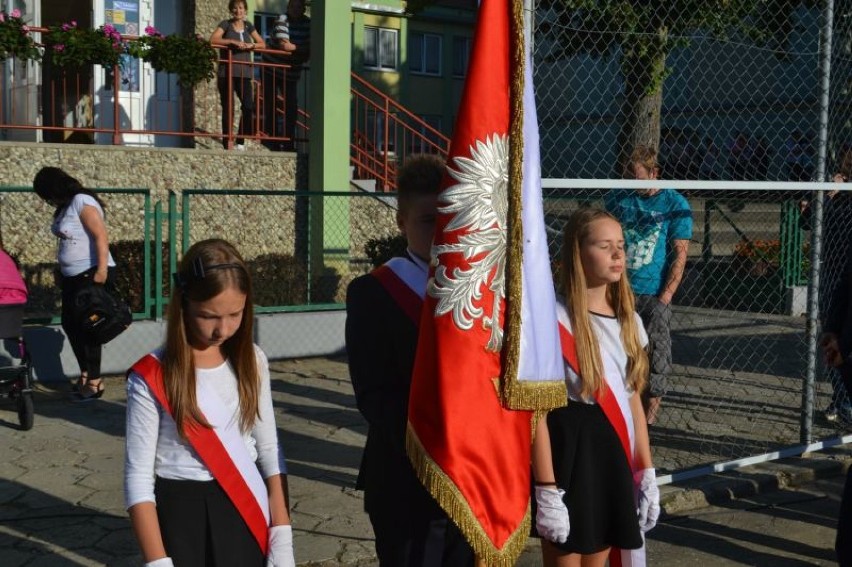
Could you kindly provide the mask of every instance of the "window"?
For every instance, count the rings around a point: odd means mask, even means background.
[[[440,138],[424,126],[420,124],[416,124],[412,127],[422,136],[411,136],[408,149],[409,153],[437,153],[437,149],[442,145]],[[419,115],[418,117],[429,126],[441,133],[443,118],[439,115]],[[431,145],[426,140],[433,143]]]
[[[393,29],[364,26],[364,67],[371,69],[394,71],[397,70],[397,59],[398,31]]]
[[[432,34],[416,33],[412,32],[409,37],[409,68],[412,73],[416,73],[440,76],[441,74],[442,36]]]
[[[461,37],[457,36],[453,38],[453,77],[461,78],[466,77],[472,42],[470,37]]]
[[[260,36],[264,38],[265,41],[269,41],[273,29],[279,14],[277,14],[262,12],[254,12],[254,25]]]

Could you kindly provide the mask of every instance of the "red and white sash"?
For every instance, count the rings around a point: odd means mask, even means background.
[[[239,428],[216,393],[198,383],[196,394],[199,409],[212,428],[191,424],[185,428],[188,441],[228,496],[249,528],[264,555],[268,553],[268,527],[270,522],[268,494],[264,481],[244,442]],[[158,403],[173,417],[173,413],[166,397],[160,361],[150,353],[134,364],[131,370],[143,378]]]
[[[371,273],[382,285],[400,308],[418,328],[426,289],[427,275],[423,269],[411,260],[400,257],[395,257],[376,269]]]
[[[630,403],[622,397],[616,395],[605,377],[601,390],[594,395],[595,399],[618,436],[630,467],[631,472],[635,472],[634,455],[634,438],[632,424],[632,417],[629,410],[629,405],[623,408],[621,404]],[[611,567],[645,567],[646,563],[645,544],[640,549],[628,550],[612,548],[610,552],[609,563]],[[559,321],[559,328],[560,340],[564,361],[579,376],[580,372],[575,340],[572,334],[563,321]],[[638,488],[634,485],[634,491]]]

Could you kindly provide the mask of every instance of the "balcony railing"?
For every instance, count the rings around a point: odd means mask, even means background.
[[[356,179],[375,179],[377,191],[396,191],[396,167],[413,153],[433,153],[446,158],[449,151],[450,139],[403,106],[359,76],[352,72],[351,81],[353,131],[350,150],[351,162],[355,169]]]
[[[222,132],[220,117],[223,111],[233,125],[241,113],[241,106],[232,89],[221,106],[215,94],[219,77],[212,80],[206,97],[199,96],[199,87],[191,94],[180,88],[174,75],[155,72],[141,61],[127,55],[121,64],[109,70],[97,65],[80,68],[58,68],[46,60],[40,64],[10,59],[0,65],[0,139],[79,143],[183,146],[192,138],[208,138],[218,140],[224,147],[233,147],[238,132],[236,124],[229,134]],[[286,92],[294,83],[287,80],[291,65],[261,61],[261,54],[266,52],[287,58],[281,51],[256,50],[254,60],[247,63],[233,61],[233,51],[222,51],[227,55],[218,61],[225,79],[235,76],[237,65],[248,67],[251,89],[249,96],[254,108],[244,137],[268,145],[291,145],[306,141],[309,127],[309,114],[298,108],[294,136],[288,136],[284,127],[274,128],[273,122],[286,123]],[[307,71],[305,67],[298,85],[300,98],[306,101]],[[272,104],[265,104],[264,96],[274,98]],[[210,108],[198,109],[199,104],[207,104]],[[36,32],[45,32],[44,28],[32,28]],[[266,114],[276,117],[267,119]]]

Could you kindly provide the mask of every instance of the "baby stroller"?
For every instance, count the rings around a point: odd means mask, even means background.
[[[31,359],[22,336],[22,321],[27,299],[27,289],[14,261],[8,254],[0,249],[0,347],[0,395],[15,400],[21,430],[28,430],[33,427],[34,413],[32,386],[33,381]]]

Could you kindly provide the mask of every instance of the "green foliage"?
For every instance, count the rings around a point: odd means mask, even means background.
[[[638,90],[653,93],[659,91],[669,71],[664,65],[656,69],[655,62],[663,60],[675,48],[688,46],[692,36],[707,35],[722,40],[738,37],[762,45],[775,41],[784,46],[791,31],[794,11],[799,5],[814,6],[819,4],[818,0],[659,0],[655,1],[607,0],[539,0],[539,12],[550,10],[554,17],[543,26],[552,41],[561,48],[555,59],[583,52],[595,56],[613,56],[620,52],[622,56],[621,65],[626,77],[637,76],[636,68],[645,68],[643,84],[632,86]]]
[[[113,26],[107,24],[95,30],[78,27],[75,20],[58,26],[49,27],[44,39],[46,51],[54,65],[61,67],[82,67],[93,64],[98,64],[110,69],[120,64],[122,54],[126,52],[126,47],[120,35]]]
[[[216,52],[209,42],[198,36],[186,36],[176,35],[164,36],[155,29],[150,27],[145,29],[147,35],[128,43],[128,52],[132,55],[150,63],[153,68],[157,71],[176,74],[179,84],[186,88],[192,88],[202,81],[208,81],[215,77],[215,64],[217,57]]]
[[[144,244],[142,240],[121,240],[109,243],[110,253],[116,261],[115,276],[115,287],[117,292],[131,308],[134,313],[145,311],[144,278],[140,275],[145,274],[144,255]],[[168,243],[163,242],[161,251],[163,260],[162,269],[162,281],[164,294],[168,294],[170,282],[168,248]],[[151,241],[150,251],[152,264],[155,257],[155,247]]]
[[[263,306],[301,305],[307,303],[307,293],[308,273],[305,264],[292,256],[271,253],[262,255],[247,261],[253,285],[254,304]]]
[[[404,236],[399,235],[389,237],[370,239],[365,243],[365,251],[375,268],[383,264],[393,257],[403,255],[407,247],[407,242]]]
[[[27,25],[23,21],[18,10],[13,10],[10,14],[0,11],[0,62],[10,57],[14,57],[23,60],[39,60],[41,55]]]

